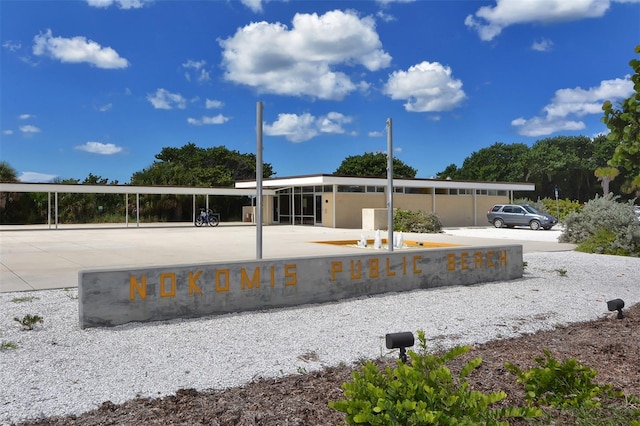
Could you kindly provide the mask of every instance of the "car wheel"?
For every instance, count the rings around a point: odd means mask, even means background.
[[[532,220],[529,225],[532,230],[539,230],[540,228],[540,222],[536,220]]]
[[[493,223],[495,227],[496,228],[500,228],[504,225],[504,221],[502,219],[498,218],[496,219],[495,219]]]

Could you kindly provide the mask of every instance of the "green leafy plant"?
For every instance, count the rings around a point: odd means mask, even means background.
[[[420,211],[415,211],[400,209],[395,209],[393,215],[394,226],[394,231],[401,232],[428,233],[437,233],[442,231],[442,224],[439,218],[435,213]]]
[[[13,319],[22,325],[24,330],[33,330],[34,326],[39,323],[43,323],[43,318],[37,315],[26,314],[23,318],[16,317]]]
[[[600,406],[599,398],[604,395],[610,395],[612,391],[612,385],[599,386],[592,382],[598,371],[582,365],[574,358],[560,362],[553,358],[549,350],[543,350],[545,357],[538,357],[534,359],[539,366],[525,371],[511,363],[505,363],[505,368],[517,376],[518,383],[524,383],[528,405],[546,405],[554,407],[584,407],[588,408]]]
[[[16,303],[23,303],[30,302],[36,300],[40,299],[39,298],[34,296],[26,296],[24,297],[17,297],[12,299],[11,302]]]
[[[420,354],[409,350],[410,363],[405,364],[399,361],[394,369],[387,367],[382,371],[371,360],[361,367],[361,372],[353,372],[353,382],[343,384],[345,399],[330,402],[329,406],[346,414],[347,424],[390,425],[413,425],[436,424],[442,425],[465,424],[483,424],[490,425],[507,424],[502,419],[511,418],[530,418],[542,416],[542,411],[534,407],[504,407],[492,409],[492,405],[504,399],[506,395],[503,391],[486,394],[470,389],[466,377],[474,371],[482,362],[481,358],[475,358],[464,365],[457,376],[454,376],[446,364],[453,359],[466,353],[471,349],[467,346],[458,346],[441,355],[432,355],[427,352],[425,335],[423,331],[418,331]]]
[[[0,350],[4,351],[5,350],[17,349],[19,347],[18,346],[15,342],[9,341],[4,341],[0,343]]]
[[[566,277],[567,275],[567,270],[562,268],[558,268],[558,269],[553,270],[558,273],[558,275],[562,277]]]

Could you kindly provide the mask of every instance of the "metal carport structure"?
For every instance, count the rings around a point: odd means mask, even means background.
[[[157,195],[167,194],[178,195],[193,195],[192,217],[195,221],[196,209],[196,196],[201,195],[206,196],[206,205],[208,209],[209,196],[251,196],[255,197],[257,193],[256,189],[244,189],[220,187],[194,187],[172,186],[147,186],[125,185],[102,185],[80,184],[34,183],[14,183],[0,182],[0,193],[48,193],[47,225],[51,228],[51,195],[54,194],[54,223],[56,230],[58,226],[58,193],[106,194],[125,194],[125,204],[128,205],[129,195],[136,195],[136,227],[140,226],[139,210],[139,201],[140,195],[152,194]],[[129,211],[125,208],[125,226],[129,225]],[[264,190],[263,195],[275,195],[275,190]]]

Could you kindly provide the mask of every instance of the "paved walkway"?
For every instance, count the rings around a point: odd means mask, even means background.
[[[20,226],[0,226],[0,292],[6,292],[78,287],[78,271],[90,269],[114,269],[130,267],[195,264],[235,260],[253,260],[257,258],[256,226],[239,222],[222,224],[214,228],[196,228],[190,223],[128,225],[59,225],[58,229],[51,229],[46,225]],[[339,229],[305,226],[276,225],[263,227],[262,246],[262,258],[280,258],[352,253],[358,248],[316,243],[320,241],[341,240],[359,240],[363,234],[368,240],[374,237],[374,231],[365,232],[354,229]],[[555,228],[549,231],[532,231],[528,229],[496,229],[489,227],[473,228],[449,228],[439,234],[404,234],[405,240],[473,245],[522,244],[525,252],[571,250],[575,246],[556,242],[561,230]],[[382,238],[386,238],[388,233],[381,230]]]

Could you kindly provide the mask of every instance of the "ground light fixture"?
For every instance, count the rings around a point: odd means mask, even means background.
[[[622,314],[622,309],[625,305],[623,300],[621,299],[614,299],[607,302],[607,306],[609,311],[616,311],[617,309],[618,313],[617,318],[619,319],[623,319],[624,317],[623,312]]]
[[[394,333],[386,334],[385,338],[386,344],[387,349],[400,349],[399,358],[403,363],[407,362],[406,348],[414,345],[414,335],[410,332],[400,332],[398,333]]]

